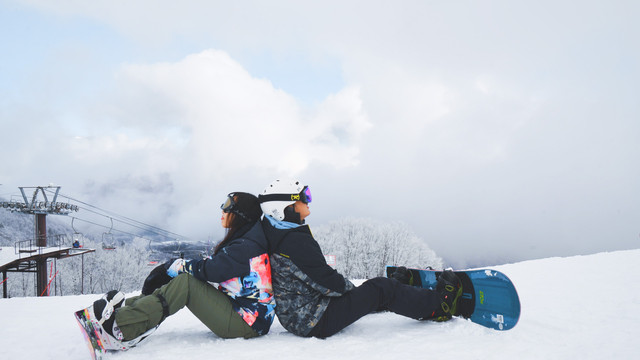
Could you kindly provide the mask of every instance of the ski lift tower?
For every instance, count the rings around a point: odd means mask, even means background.
[[[70,248],[57,244],[57,248],[50,246],[48,248],[46,229],[46,215],[66,215],[79,210],[78,206],[67,203],[56,201],[61,187],[51,185],[49,186],[27,187],[19,187],[24,202],[12,201],[0,202],[0,206],[12,212],[20,212],[24,214],[30,214],[35,216],[35,247],[30,239],[27,244],[16,243],[15,250],[17,259],[12,259],[8,264],[0,264],[4,275],[5,296],[6,298],[6,271],[11,268],[15,268],[15,271],[28,271],[35,266],[37,289],[37,295],[41,296],[45,295],[47,287],[47,259],[52,258],[58,259],[94,251],[90,249],[86,249],[81,252],[70,254]],[[29,200],[24,189],[33,189],[33,194]],[[55,193],[51,199],[47,196],[47,191]],[[41,193],[43,199],[38,200]]]

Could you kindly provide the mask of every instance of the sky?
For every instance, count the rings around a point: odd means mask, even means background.
[[[541,1],[526,4],[508,1],[325,1],[315,4],[284,1],[234,3],[219,1],[0,1],[0,132],[0,196],[11,198],[20,186],[59,185],[63,194],[194,239],[220,236],[219,205],[229,191],[259,192],[275,178],[296,178],[309,185],[314,195],[309,225],[320,225],[346,217],[365,217],[384,222],[403,221],[453,267],[503,263],[536,258],[640,248],[640,67],[640,25],[636,22],[640,6],[634,1]]]

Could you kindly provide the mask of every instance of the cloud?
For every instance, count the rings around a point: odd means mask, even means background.
[[[298,175],[316,162],[337,168],[354,166],[358,163],[360,141],[370,125],[363,110],[358,88],[350,87],[329,96],[321,103],[311,106],[301,106],[293,96],[273,87],[269,80],[254,78],[224,51],[206,50],[173,63],[125,64],[117,71],[115,85],[85,106],[74,108],[79,130],[61,129],[51,125],[52,133],[38,135],[40,145],[47,143],[56,147],[55,152],[28,160],[24,165],[35,169],[27,171],[35,176],[38,159],[44,161],[42,168],[66,187],[82,190],[91,200],[107,209],[145,208],[138,216],[149,222],[164,218],[179,233],[195,235],[212,229],[205,224],[211,220],[201,214],[211,212],[211,195],[202,196],[213,189],[218,197],[237,189],[234,184],[252,183],[245,191],[256,192],[275,175]],[[45,154],[44,146],[15,145],[21,152]],[[238,181],[238,177],[256,174],[266,174],[261,182]],[[64,114],[55,114],[55,121],[69,123]],[[64,173],[71,169],[83,180],[73,179],[73,174]]]
[[[292,175],[305,169],[312,162],[322,162],[337,166],[349,166],[357,163],[358,145],[369,124],[363,109],[357,88],[346,88],[336,94],[330,94],[323,103],[310,107],[302,107],[293,96],[273,87],[269,80],[254,78],[224,51],[208,50],[187,57],[179,62],[145,65],[128,65],[121,68],[119,89],[127,89],[126,93],[117,96],[117,111],[105,115],[117,120],[121,128],[133,127],[134,131],[158,135],[168,134],[167,140],[175,141],[174,146],[182,148],[195,165],[205,166],[215,172],[217,168],[251,167],[292,171]]]

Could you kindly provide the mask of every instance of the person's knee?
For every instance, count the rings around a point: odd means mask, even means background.
[[[377,277],[368,280],[363,283],[362,285],[368,284],[369,286],[373,286],[386,289],[389,288],[395,288],[399,283],[397,280],[389,278],[383,277]]]
[[[189,280],[190,275],[186,273],[181,273],[183,274],[180,274],[174,278],[168,283],[164,285],[163,286],[162,288],[170,286],[172,287],[181,286],[188,286]]]
[[[184,273],[179,275],[174,278],[168,283],[157,289],[151,295],[155,295],[159,294],[165,297],[171,297],[175,294],[180,293],[188,293],[189,289],[189,284],[191,275]]]
[[[184,273],[180,274],[176,277],[173,279],[176,280],[188,282],[192,275],[191,275],[187,273]]]
[[[366,281],[360,286],[366,286],[372,289],[384,299],[388,299],[392,297],[396,290],[397,286],[402,285],[397,280],[384,277],[376,277],[378,278],[373,278]]]

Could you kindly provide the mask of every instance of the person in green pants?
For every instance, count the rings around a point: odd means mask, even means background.
[[[155,330],[165,318],[174,314],[185,306],[213,332],[221,338],[250,338],[266,334],[274,320],[275,306],[271,282],[271,273],[266,239],[259,221],[262,213],[258,199],[253,194],[235,192],[229,194],[222,206],[221,224],[227,231],[225,237],[216,247],[212,257],[188,261],[180,259],[167,263],[162,270],[169,281],[151,292],[147,288],[142,295],[126,299],[123,293],[116,290],[110,291],[88,308],[101,327],[99,332],[104,338],[105,350],[125,350],[133,347]]]

